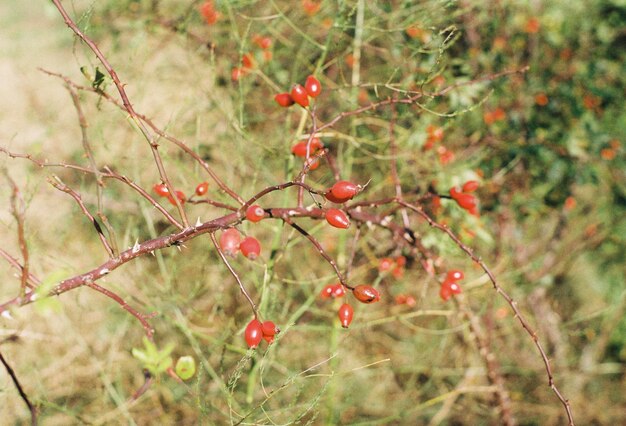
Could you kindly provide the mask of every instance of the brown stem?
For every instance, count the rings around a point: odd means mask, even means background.
[[[23,262],[21,266],[21,276],[20,297],[25,295],[29,277],[29,251],[25,236],[25,228],[24,224],[25,206],[24,200],[22,199],[20,191],[17,185],[5,170],[5,174],[9,182],[12,189],[11,198],[11,207],[14,218],[15,217],[17,224],[18,242],[22,256]]]
[[[487,376],[489,381],[495,388],[495,392],[497,403],[500,408],[500,418],[503,425],[510,426],[514,426],[516,422],[512,414],[511,403],[509,394],[505,386],[504,379],[500,371],[500,367],[496,357],[490,347],[482,327],[479,319],[462,298],[457,304],[461,312],[467,319],[479,353],[482,358],[487,370]]]
[[[344,276],[340,271],[334,259],[326,252],[318,241],[311,235],[305,230],[297,224],[292,221],[288,215],[284,215],[281,219],[295,229],[302,235],[308,239],[316,248],[320,254],[331,266],[334,270],[341,284],[348,289],[353,290],[355,287],[349,285],[346,280]]]
[[[105,236],[98,222],[85,206],[80,195],[71,188],[66,185],[57,176],[51,176],[48,180],[50,184],[59,190],[70,195],[76,201],[83,213],[93,225],[102,243],[110,258],[114,257],[114,253]]]
[[[7,252],[4,249],[0,248],[0,257],[3,257],[12,267],[16,269],[22,274],[24,269],[17,259],[12,256]],[[37,286],[41,281],[31,273],[28,273],[28,281],[31,283],[27,283],[28,287],[32,287]]]
[[[89,282],[85,284],[91,288],[99,292],[112,299],[116,302],[125,310],[138,319],[142,325],[145,331],[146,335],[148,339],[153,340],[154,329],[150,325],[147,320],[154,315],[147,316],[142,314],[138,311],[132,307],[121,297],[112,291],[100,286],[97,283]]]

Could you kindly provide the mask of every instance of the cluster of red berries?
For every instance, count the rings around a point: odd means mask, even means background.
[[[446,277],[440,288],[439,294],[442,300],[446,301],[450,299],[452,295],[460,294],[462,291],[457,281],[463,279],[464,275],[462,271],[458,270],[451,270],[447,272]]]
[[[247,259],[254,260],[259,256],[261,251],[261,246],[259,242],[256,238],[249,236],[242,239],[240,233],[234,228],[229,228],[222,232],[219,241],[220,248],[225,255],[234,256],[240,251]]]
[[[344,287],[340,282],[335,284],[329,284],[324,287],[320,295],[321,299],[336,298],[345,296],[345,291]]]
[[[172,205],[176,205],[174,198],[170,193],[167,186],[163,183],[153,185],[153,189],[156,194],[162,197],[166,197]],[[196,195],[201,196],[206,194],[208,190],[208,182],[202,182],[196,187],[195,192]],[[188,200],[184,192],[177,190],[175,194],[181,204],[183,204]]]
[[[428,125],[426,129],[427,134],[427,138],[426,142],[423,147],[424,150],[431,150],[436,142],[441,142],[444,136],[444,132],[443,128],[432,125]]]
[[[395,300],[396,304],[401,305],[405,304],[410,307],[414,307],[417,303],[415,298],[413,296],[404,294],[400,294],[395,297]]]
[[[200,6],[199,11],[207,23],[207,24],[212,25],[216,23],[221,16],[219,12],[216,11],[212,0],[207,0]]]
[[[495,110],[491,111],[486,111],[483,115],[484,122],[488,125],[490,125],[498,121],[502,121],[506,119],[506,112],[501,107],[497,107]]]
[[[267,341],[269,345],[274,341],[275,335],[280,331],[274,322],[268,320],[261,323],[257,318],[255,318],[249,322],[245,330],[245,340],[249,348],[256,348],[263,339]]]
[[[461,188],[456,187],[452,187],[449,192],[451,197],[455,200],[460,207],[466,210],[471,214],[478,217],[479,213],[477,199],[472,193],[478,189],[479,185],[478,181],[471,180],[466,182],[465,182]]]
[[[441,142],[444,136],[444,132],[443,128],[432,125],[428,125],[426,129],[427,134],[427,138],[426,142],[422,148],[426,151],[432,149],[437,142]],[[442,165],[448,164],[450,162],[454,159],[454,153],[443,145],[441,144],[437,146],[436,151],[439,157],[439,160]]]
[[[253,52],[249,51],[242,56],[241,61],[241,66],[235,67],[231,70],[231,77],[232,81],[238,81],[243,76],[250,72],[256,66]],[[256,46],[262,49],[262,59],[269,62],[272,58],[272,53],[270,49],[272,45],[272,40],[271,38],[258,35],[255,35],[252,40]]]
[[[275,100],[281,107],[289,107],[295,103],[296,103],[305,108],[309,106],[309,97],[314,98],[318,96],[321,93],[322,87],[318,79],[314,76],[311,75],[307,77],[304,86],[297,84],[292,86],[291,92],[280,93],[275,96]]]
[[[374,287],[367,285],[358,285],[351,290],[355,298],[361,302],[368,304],[376,302],[380,300],[380,294]],[[320,295],[321,299],[337,298],[345,296],[346,292],[344,286],[340,283],[325,285]],[[338,317],[343,328],[348,328],[354,316],[354,309],[347,303],[343,303],[338,310]]]
[[[381,274],[385,274],[391,271],[391,274],[394,278],[399,279],[404,275],[404,270],[406,263],[406,258],[403,256],[399,256],[394,259],[389,257],[381,258],[379,262],[378,269]]]

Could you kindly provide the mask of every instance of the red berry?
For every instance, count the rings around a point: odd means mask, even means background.
[[[161,184],[155,184],[153,187],[154,192],[155,192],[160,196],[165,197],[169,195],[169,191],[167,187],[164,183],[159,183]]]
[[[256,44],[262,49],[268,49],[271,47],[272,43],[272,39],[269,37],[262,37],[258,35],[253,39]]]
[[[348,328],[350,324],[352,321],[354,314],[353,308],[348,304],[344,303],[339,309],[338,314],[339,319],[341,324],[343,328]]]
[[[252,260],[256,259],[260,255],[261,247],[259,241],[253,237],[247,237],[240,243],[239,248],[244,256]]]
[[[292,87],[291,94],[291,98],[297,103],[303,107],[309,106],[309,102],[308,95],[305,88],[301,84],[296,84]]]
[[[261,323],[256,319],[252,319],[245,329],[245,338],[246,342],[250,348],[255,348],[261,341],[263,337],[263,328]]]
[[[361,187],[358,185],[351,182],[342,180],[337,182],[331,187],[330,191],[336,199],[346,199],[348,200],[352,198],[360,191]]]
[[[455,199],[458,205],[464,209],[469,210],[476,207],[476,198],[475,196],[471,194],[467,194],[463,193],[464,194],[458,194],[456,198]]]
[[[275,95],[274,100],[282,107],[288,107],[294,104],[295,102],[289,93],[282,93]]]
[[[208,189],[208,182],[203,182],[199,184],[198,184],[195,190],[195,193],[199,196],[205,195],[207,193]]]
[[[324,287],[320,294],[320,297],[323,299],[327,299],[333,296],[334,294],[335,286],[330,284]]]
[[[231,80],[235,82],[239,80],[244,74],[244,70],[243,69],[238,67],[234,67],[231,71]]]
[[[276,326],[274,322],[268,320],[263,322],[262,325],[263,337],[268,343],[272,343],[274,340],[275,335],[280,331]]]
[[[407,297],[407,296],[403,294],[400,294],[396,296],[395,299],[396,304],[400,305],[406,303]]]
[[[304,158],[306,157],[307,149],[307,145],[308,141],[301,141],[292,146],[291,151],[296,156]],[[311,139],[309,151],[310,156],[314,154],[318,150],[324,147],[323,143],[318,138],[313,138]]]
[[[451,197],[456,200],[461,194],[458,187],[451,187],[449,191]]]
[[[350,226],[350,222],[346,214],[342,210],[336,209],[328,209],[325,215],[326,220],[329,224],[335,227],[345,229]]]
[[[446,279],[448,281],[456,281],[460,280],[464,278],[464,275],[462,271],[458,270],[451,270],[447,272]]]
[[[380,272],[386,272],[392,269],[394,263],[393,259],[386,257],[381,259],[380,259],[378,268]]]
[[[451,282],[449,285],[450,290],[452,294],[460,294],[462,291],[459,285],[455,282]]]
[[[185,194],[181,191],[177,191],[179,190],[175,191],[176,196],[178,199],[180,204],[184,204],[186,200],[186,198]],[[176,204],[176,202],[172,196],[168,195],[168,200],[171,204],[175,206]]]
[[[371,286],[367,285],[357,285],[353,290],[353,294],[357,299],[363,303],[371,303],[376,302],[380,300],[380,294],[376,289]]]
[[[440,288],[439,294],[442,300],[445,301],[449,300],[452,295],[452,292],[449,285],[444,282],[444,283]]]
[[[223,232],[220,238],[220,247],[223,252],[227,255],[234,256],[238,252],[240,243],[241,237],[238,231],[234,228],[229,228]]]
[[[479,213],[478,206],[476,206],[469,208],[468,211],[471,215],[478,216],[479,216]]]
[[[321,85],[318,79],[312,75],[307,77],[305,84],[305,89],[309,96],[314,98],[318,96],[321,92]]]
[[[327,200],[332,202],[334,203],[341,204],[346,202],[350,200],[350,198],[339,198],[335,197],[330,191],[324,195]]]
[[[254,222],[258,222],[264,218],[265,214],[264,210],[258,205],[252,205],[247,208],[246,213],[246,217],[249,221]]]
[[[393,269],[392,274],[393,277],[397,279],[399,279],[403,277],[404,273],[404,267],[400,266],[397,266],[397,267]]]
[[[254,68],[254,61],[253,57],[251,53],[247,53],[242,56],[242,64],[243,68],[249,69]]]
[[[396,258],[395,261],[397,265],[397,266],[402,267],[406,265],[406,257],[405,257],[401,255]]]
[[[332,297],[337,298],[342,297],[345,295],[345,291],[344,286],[340,283],[335,284],[333,287]]]
[[[476,191],[477,190],[479,186],[479,182],[478,182],[474,180],[470,180],[470,181],[465,182],[463,186],[462,187],[462,191],[467,193]]]

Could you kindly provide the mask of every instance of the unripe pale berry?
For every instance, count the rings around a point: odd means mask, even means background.
[[[239,232],[234,228],[230,228],[222,232],[221,236],[219,241],[221,250],[227,255],[234,256],[238,252],[241,239]]]

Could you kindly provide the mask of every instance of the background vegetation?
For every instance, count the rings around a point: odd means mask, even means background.
[[[233,189],[247,198],[264,187],[289,180],[301,167],[289,149],[307,131],[299,108],[279,109],[273,95],[315,73],[325,89],[316,106],[322,122],[362,105],[419,90],[435,91],[453,84],[478,80],[422,103],[350,116],[322,135],[345,179],[369,184],[362,197],[374,199],[395,195],[390,173],[389,122],[395,120],[399,178],[406,194],[441,193],[470,179],[480,180],[481,217],[471,216],[446,199],[436,219],[447,224],[485,260],[531,322],[552,361],[556,383],[571,404],[577,424],[626,424],[626,342],[625,241],[626,237],[625,84],[626,4],[621,0],[557,1],[323,1],[318,10],[307,1],[216,1],[217,21],[209,24],[199,11],[200,1],[63,1],[79,28],[96,41],[122,80],[136,110],[196,150]],[[381,229],[363,230],[352,266],[351,281],[377,283],[383,296],[380,304],[356,306],[355,323],[346,331],[335,320],[338,301],[319,300],[320,289],[338,278],[309,242],[277,220],[239,226],[263,242],[262,257],[252,263],[241,256],[231,261],[267,316],[283,329],[276,344],[248,352],[242,334],[252,312],[206,236],[144,257],[115,270],[100,284],[115,291],[141,311],[159,313],[151,320],[158,349],[174,343],[173,358],[191,354],[199,365],[195,377],[182,384],[163,373],[138,400],[129,400],[144,381],[141,363],[130,351],[143,347],[141,324],[109,299],[86,288],[11,311],[12,318],[0,318],[0,350],[40,412],[41,424],[231,424],[245,417],[245,424],[488,424],[500,419],[484,364],[458,303],[440,301],[438,283],[427,276],[416,257]],[[76,110],[63,80],[41,72],[40,67],[89,87],[100,65],[64,24],[51,1],[0,2],[0,147],[41,159],[87,165]],[[97,185],[93,176],[61,168],[45,168],[1,154],[3,188],[0,192],[0,247],[19,259],[16,225],[10,206],[9,176],[18,184],[26,203],[25,224],[33,274],[51,282],[92,269],[107,259],[95,232],[71,199],[45,181],[53,173],[82,194],[87,207],[97,209]],[[511,397],[513,415],[520,424],[566,424],[565,410],[548,386],[544,367],[533,343],[478,267],[443,234],[415,217],[411,223],[443,269],[464,269],[464,299],[485,328]],[[160,180],[147,145],[125,113],[93,93],[80,92],[80,103],[88,122],[87,131],[98,167],[109,166],[148,189]],[[173,231],[156,210],[122,184],[108,181],[102,190],[102,204],[120,249]],[[165,140],[159,148],[174,184],[189,193],[207,177],[198,165]],[[345,269],[349,264],[355,228],[346,233],[306,218],[301,222]],[[0,418],[25,425],[31,417],[4,368],[0,377]],[[20,281],[8,263],[0,262],[0,303],[18,295]],[[379,259],[403,254],[409,261],[400,278],[378,273]],[[215,206],[187,204],[188,217],[205,221],[225,213]],[[312,185],[326,189],[335,179],[325,163],[308,178]],[[293,206],[296,191],[267,196],[266,205]],[[426,149],[429,126],[442,127],[445,136],[433,149]],[[231,75],[248,53],[254,61],[235,82]],[[479,78],[527,66],[529,71],[486,80]],[[209,197],[225,203],[230,199],[211,184]],[[107,76],[98,87],[115,97],[114,85]],[[254,36],[271,37],[270,49],[257,47]],[[398,294],[415,297],[415,306],[395,303]]]

